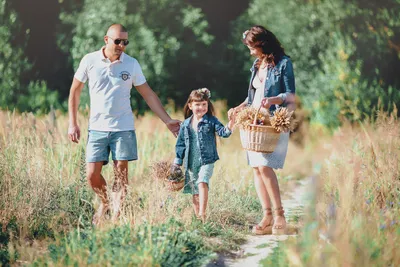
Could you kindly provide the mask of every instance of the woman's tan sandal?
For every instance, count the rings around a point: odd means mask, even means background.
[[[272,229],[272,234],[275,235],[284,235],[286,232],[286,222],[284,214],[284,209],[281,207],[275,209],[275,220]],[[282,220],[278,220],[276,219],[280,217],[284,218],[283,219],[283,223],[282,222]],[[281,223],[277,223],[280,221]]]
[[[252,230],[252,233],[256,235],[262,235],[271,234],[272,232],[273,218],[272,214],[272,210],[271,208],[268,208],[264,209],[265,213],[263,218],[260,223],[254,226]]]

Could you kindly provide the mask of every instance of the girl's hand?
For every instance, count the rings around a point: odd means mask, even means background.
[[[166,124],[169,130],[173,133],[176,138],[179,132],[181,121],[172,119],[170,119],[170,120],[166,122]]]
[[[230,120],[229,121],[227,127],[228,127],[231,132],[232,132],[235,125],[234,118]]]
[[[261,102],[261,106],[267,109],[271,106],[271,103],[269,102],[269,98],[263,98]]]

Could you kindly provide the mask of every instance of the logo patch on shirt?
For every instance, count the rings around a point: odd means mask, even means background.
[[[122,71],[120,74],[120,78],[125,81],[129,79],[131,75],[130,73],[126,71]]]

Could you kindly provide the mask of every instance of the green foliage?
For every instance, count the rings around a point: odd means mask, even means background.
[[[201,266],[205,261],[211,255],[211,251],[205,248],[201,236],[195,232],[185,230],[182,224],[172,219],[164,224],[156,226],[148,225],[141,225],[135,228],[126,225],[105,230],[93,230],[81,231],[77,230],[70,233],[48,247],[50,257],[39,259],[35,264],[41,264],[49,260],[55,263],[61,262],[65,265],[80,265],[82,264],[130,266]]]
[[[45,81],[32,81],[27,85],[21,83],[21,77],[32,68],[32,64],[28,60],[24,53],[25,43],[29,37],[29,31],[25,33],[26,39],[24,40],[16,39],[15,33],[19,32],[21,26],[19,22],[17,13],[10,8],[10,2],[6,0],[0,0],[0,45],[2,48],[0,51],[0,108],[5,109],[24,111],[34,111],[40,114],[49,112],[52,105],[55,108],[60,108],[59,104],[58,93],[54,91],[50,91],[47,87]]]
[[[343,118],[351,121],[355,121],[374,116],[376,109],[393,110],[393,103],[400,103],[400,92],[394,89],[399,87],[400,81],[392,68],[400,67],[399,60],[400,56],[399,49],[395,44],[400,34],[399,21],[395,18],[399,16],[398,1],[387,1],[376,3],[361,0],[345,1],[341,0],[329,1],[298,1],[276,2],[269,0],[254,0],[245,14],[236,21],[233,32],[234,44],[239,43],[240,33],[252,25],[256,24],[265,26],[275,33],[294,62],[297,92],[301,96],[306,108],[311,109],[313,122],[331,126],[338,126]],[[245,48],[233,45],[237,53],[244,53]],[[248,58],[246,68],[253,62]]]
[[[72,28],[71,35],[59,35],[59,43],[64,51],[71,54],[74,69],[76,69],[80,61],[85,54],[100,49],[104,43],[103,38],[108,27],[113,23],[122,23],[128,30],[131,42],[126,50],[127,54],[136,58],[141,65],[144,73],[151,86],[158,94],[163,102],[170,98],[182,97],[182,92],[176,89],[174,84],[181,77],[180,68],[181,61],[177,59],[186,56],[186,60],[200,56],[196,51],[195,46],[204,47],[212,42],[213,37],[205,32],[208,26],[199,9],[189,6],[181,0],[167,1],[158,0],[148,1],[143,0],[137,1],[129,0],[100,2],[92,0],[85,0],[81,10],[70,13],[66,12],[61,13],[60,18],[66,28]],[[145,107],[144,101],[136,91],[132,89],[132,106],[134,110],[144,111]],[[86,89],[81,100],[82,105],[88,104],[88,93]]]
[[[287,246],[286,244],[292,242],[292,241],[293,240],[289,239],[287,240],[282,242],[278,242],[278,245],[274,248],[272,250],[272,254],[267,257],[259,262],[261,266],[276,266],[283,267],[290,266],[287,256],[285,251]]]
[[[0,51],[0,107],[12,109],[16,107],[18,97],[23,91],[22,85],[20,84],[19,76],[31,67],[23,53],[23,48],[13,45],[18,40],[14,40],[13,32],[18,30],[20,26],[18,22],[18,15],[12,10],[10,10],[9,1],[4,0],[0,0],[0,45],[2,48]]]
[[[14,217],[5,225],[4,226],[1,222],[0,225],[0,265],[3,266],[9,266],[10,259],[11,260],[16,260],[17,256],[18,255],[10,255],[8,248],[10,241],[10,236],[16,236],[18,233],[18,228],[16,222],[16,218]]]

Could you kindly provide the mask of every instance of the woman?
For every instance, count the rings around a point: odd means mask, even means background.
[[[235,108],[231,109],[228,114],[230,116],[247,106],[252,106],[256,108],[261,107],[268,109],[272,113],[279,106],[286,106],[289,110],[294,110],[294,104],[295,84],[292,63],[289,57],[285,54],[284,49],[274,34],[268,30],[261,26],[254,26],[243,33],[243,43],[250,49],[250,54],[256,58],[251,69],[252,73],[248,91],[248,96],[244,102]],[[273,169],[279,169],[283,168],[288,146],[289,133],[282,133],[276,148],[274,152],[268,154],[251,151],[247,151],[248,164],[253,168],[255,185],[257,193],[263,209],[264,216],[260,223],[253,227],[253,233],[258,234],[266,234],[271,232],[272,227],[272,234],[285,234],[286,222],[284,215],[277,178]],[[275,212],[273,217],[271,202]]]

